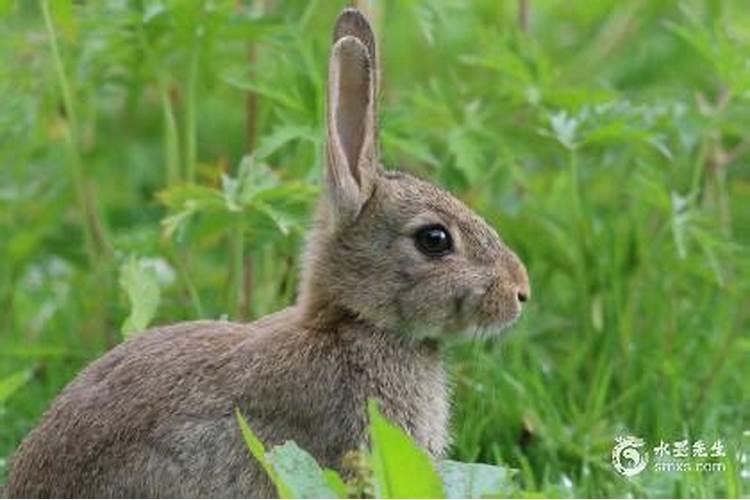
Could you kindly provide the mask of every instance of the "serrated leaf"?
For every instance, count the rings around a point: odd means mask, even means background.
[[[255,154],[258,158],[266,158],[288,143],[297,140],[304,140],[315,143],[321,134],[316,130],[304,126],[286,125],[277,127],[269,134],[263,136],[259,139]]]
[[[473,137],[466,131],[459,129],[449,135],[448,140],[448,148],[454,158],[456,167],[463,173],[470,182],[476,181],[480,175],[480,166],[482,162],[482,156],[481,151]]]
[[[127,295],[131,308],[130,314],[122,325],[121,332],[126,339],[146,329],[158,310],[160,299],[160,289],[158,280],[153,269],[143,266],[141,262],[132,256],[120,269],[120,285]]]
[[[167,238],[170,238],[186,224],[195,213],[194,207],[187,207],[186,209],[166,217],[161,222],[164,229],[164,233]]]
[[[268,99],[286,108],[298,111],[305,112],[306,108],[298,96],[287,94],[280,90],[259,81],[251,80],[242,76],[228,74],[223,76],[222,80],[229,85],[244,91],[249,91]]]
[[[181,184],[162,191],[157,195],[159,200],[167,206],[174,209],[184,209],[189,202],[196,210],[221,210],[225,205],[224,195],[221,191],[208,187],[191,184]]]
[[[399,150],[412,157],[430,166],[435,167],[439,167],[439,161],[425,143],[414,140],[407,140],[395,134],[391,134],[384,130],[381,134],[384,147],[387,150]]]
[[[272,206],[258,200],[256,200],[253,205],[255,209],[264,214],[272,221],[283,235],[288,235],[296,222],[294,218],[283,212],[277,210]]]
[[[266,453],[267,460],[273,467],[278,478],[289,488],[289,492],[293,498],[337,498],[337,492],[330,487],[326,474],[317,463],[314,458],[291,441],[287,441],[283,445],[275,447]]]
[[[554,114],[549,117],[550,125],[554,137],[565,147],[570,150],[577,148],[577,130],[580,122],[574,117],[569,117],[566,111],[564,110]]]
[[[479,498],[507,496],[509,491],[516,489],[511,477],[516,473],[513,469],[485,464],[473,463],[466,463],[444,460],[438,463],[438,470],[442,478],[447,498]]]
[[[444,498],[445,494],[441,480],[426,452],[417,446],[412,439],[401,429],[383,417],[380,413],[374,400],[370,400],[368,406],[372,452],[370,458],[375,480],[377,498]]]

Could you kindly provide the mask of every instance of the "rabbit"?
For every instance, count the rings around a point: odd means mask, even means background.
[[[58,396],[35,429],[23,440],[12,461],[6,493],[12,497],[270,497],[278,495],[272,483],[245,446],[234,414],[237,408],[267,447],[293,440],[323,465],[341,471],[344,454],[368,446],[366,401],[375,398],[383,414],[404,430],[434,459],[443,457],[450,443],[449,421],[450,389],[440,352],[448,340],[498,331],[516,321],[531,291],[525,266],[487,223],[453,196],[424,180],[384,168],[379,164],[377,125],[378,68],[375,38],[368,21],[358,10],[345,9],[336,22],[329,64],[326,119],[327,137],[325,184],[306,244],[297,304],[248,324],[225,321],[197,321],[155,328],[119,345],[85,368]]]

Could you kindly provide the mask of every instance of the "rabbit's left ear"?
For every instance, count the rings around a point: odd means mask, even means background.
[[[346,8],[340,15],[336,22],[333,35],[333,44],[345,36],[352,36],[358,39],[367,48],[369,55],[373,74],[375,79],[374,83],[375,97],[377,98],[379,87],[379,68],[378,49],[374,33],[372,27],[366,17],[358,10],[354,8]],[[375,102],[376,110],[377,113],[377,102]]]
[[[377,94],[377,80],[374,56],[375,47],[371,29],[365,18],[356,10],[346,9],[337,21],[329,67],[327,119],[327,176],[329,196],[337,222],[346,224],[356,219],[365,203],[371,195],[378,167],[375,99]]]

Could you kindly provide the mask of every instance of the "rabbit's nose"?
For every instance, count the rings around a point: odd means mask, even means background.
[[[518,279],[518,283],[516,291],[516,295],[519,302],[522,303],[527,302],[531,296],[531,292],[528,275],[524,265],[519,260],[518,263],[519,267],[517,279]]]
[[[507,272],[512,283],[514,283],[515,295],[519,303],[527,302],[531,296],[530,284],[527,271],[524,265],[518,257],[512,251],[508,250],[505,260],[506,272]]]

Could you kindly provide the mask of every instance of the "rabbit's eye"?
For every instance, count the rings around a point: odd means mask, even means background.
[[[451,236],[447,229],[440,225],[429,225],[418,230],[415,236],[415,243],[418,249],[427,256],[434,257],[441,257],[449,253],[453,250],[453,244]]]

